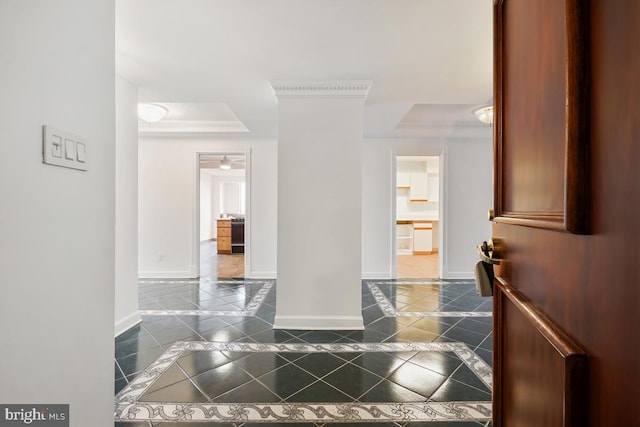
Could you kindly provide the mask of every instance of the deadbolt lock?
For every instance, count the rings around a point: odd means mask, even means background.
[[[500,260],[499,260],[502,247],[502,240],[497,238],[493,238],[488,240],[477,246],[477,251],[479,256],[481,260],[489,264],[496,265],[500,265]]]

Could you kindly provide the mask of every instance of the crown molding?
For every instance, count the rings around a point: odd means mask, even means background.
[[[372,81],[362,80],[278,80],[270,82],[277,98],[306,97],[337,97],[360,98],[366,97],[372,84]]]
[[[458,121],[454,122],[414,122],[402,121],[395,126],[394,130],[442,130],[477,129],[483,129],[492,130],[493,129],[491,125],[485,124],[477,120],[462,122]]]
[[[178,120],[166,120],[154,123],[149,123],[139,120],[138,130],[140,134],[173,133],[246,133],[250,131],[243,123],[238,120],[232,121],[200,121]]]

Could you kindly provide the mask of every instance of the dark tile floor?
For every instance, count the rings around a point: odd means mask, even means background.
[[[490,426],[491,376],[491,299],[477,297],[472,281],[365,281],[362,288],[365,329],[361,331],[301,331],[273,329],[276,287],[272,281],[202,279],[198,280],[140,280],[140,306],[143,311],[143,323],[116,337],[115,363],[116,425],[143,426],[202,425],[202,420],[222,426],[324,425],[339,421],[343,427],[374,423],[379,426]]]

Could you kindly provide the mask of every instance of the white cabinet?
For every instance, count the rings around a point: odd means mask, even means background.
[[[435,173],[429,172],[428,175],[429,175],[428,186],[429,190],[428,193],[430,202],[435,202],[439,201],[439,176],[437,172]]]
[[[397,174],[396,187],[399,188],[409,188],[411,184],[411,174],[409,173],[399,173]]]
[[[424,253],[431,254],[433,251],[433,228],[432,223],[428,222],[414,222],[413,227],[413,253]]]
[[[398,222],[396,229],[397,254],[411,254],[413,250],[413,225],[409,222]]]
[[[414,172],[410,174],[410,186],[409,197],[410,201],[415,202],[423,202],[428,201],[428,187],[428,174],[424,172]]]

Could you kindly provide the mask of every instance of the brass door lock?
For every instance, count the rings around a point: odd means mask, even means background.
[[[481,244],[477,246],[477,251],[481,261],[477,262],[474,269],[476,284],[476,289],[479,296],[493,296],[493,286],[494,276],[493,265],[500,265],[500,260],[496,258],[497,254],[499,251],[501,241],[498,239],[489,239],[489,241],[485,241]]]
[[[479,256],[481,260],[489,264],[495,265],[499,265],[500,261],[497,257],[500,252],[502,240],[495,238],[488,240],[477,246],[477,251]]]

